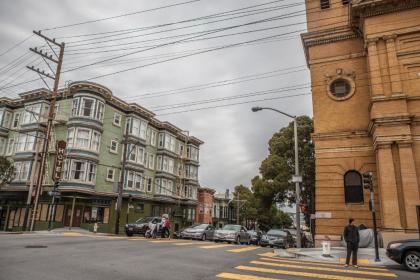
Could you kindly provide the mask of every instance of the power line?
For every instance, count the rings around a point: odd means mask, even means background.
[[[224,12],[212,14],[205,16],[174,22],[164,24],[160,24],[146,27],[140,27],[124,29],[120,30],[95,33],[83,34],[69,36],[61,37],[57,37],[61,39],[66,38],[68,38],[83,37],[100,35],[104,34],[117,33],[129,31],[133,31],[146,30],[173,25],[183,23],[205,19],[209,18],[213,18],[219,16],[228,14],[234,12],[248,9],[262,6],[278,2],[282,2],[286,0],[275,0],[277,1],[273,1],[261,4],[244,7],[245,8],[236,9]]]
[[[113,19],[129,16],[139,14],[158,10],[173,7],[192,3],[202,1],[200,0],[192,0],[190,1],[177,3],[169,5],[163,6],[158,7],[150,9],[137,11],[135,12],[118,15],[99,19],[81,22],[65,25],[54,27],[43,29],[41,30],[43,31],[47,31],[60,29],[77,26],[108,20]]]
[[[22,44],[28,40],[34,35],[32,34],[30,35],[22,40],[23,41],[20,41],[11,47],[0,54],[0,57],[6,54]]]

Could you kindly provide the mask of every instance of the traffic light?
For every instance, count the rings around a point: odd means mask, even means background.
[[[364,173],[362,177],[363,177],[363,187],[366,189],[372,189],[373,187],[373,176],[371,172],[367,172],[369,173]]]

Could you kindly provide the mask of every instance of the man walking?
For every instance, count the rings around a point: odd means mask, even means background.
[[[343,235],[347,245],[347,254],[345,267],[349,267],[350,257],[352,254],[352,263],[353,267],[358,268],[357,261],[357,254],[360,237],[359,238],[359,233],[358,229],[354,224],[353,226],[354,219],[350,218],[349,220],[349,224],[345,227]]]

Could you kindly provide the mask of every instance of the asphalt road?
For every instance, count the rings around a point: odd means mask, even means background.
[[[418,279],[419,275],[402,270],[397,266],[390,268],[376,268],[344,269],[341,265],[313,263],[290,259],[277,258],[270,249],[253,246],[243,246],[206,242],[183,240],[146,240],[142,238],[130,238],[86,235],[74,233],[70,233],[63,235],[0,235],[0,279],[37,280],[69,280],[84,279],[93,280],[140,279],[148,280],[177,279],[181,280],[216,279],[264,280],[283,279],[345,279],[349,280],[372,279]]]

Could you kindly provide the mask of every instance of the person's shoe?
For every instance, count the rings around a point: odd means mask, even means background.
[[[354,268],[359,268],[359,266],[357,265],[353,265]]]
[[[347,264],[345,264],[344,267],[349,267],[349,265]]]

